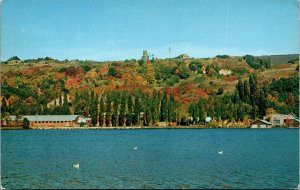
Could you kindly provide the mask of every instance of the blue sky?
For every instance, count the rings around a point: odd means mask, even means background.
[[[211,57],[219,54],[238,55],[253,54],[251,55],[285,54],[298,53],[298,0],[3,0],[1,6],[1,58],[5,60],[16,55],[23,59],[28,59],[48,56],[57,59],[84,59],[103,61],[110,60],[141,59],[143,49],[147,50],[157,58],[167,58],[169,54],[168,50],[171,46],[171,56],[174,57],[185,52],[192,57]]]

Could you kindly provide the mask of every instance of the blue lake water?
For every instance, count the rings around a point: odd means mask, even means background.
[[[137,130],[9,130],[1,131],[1,174],[3,186],[8,189],[15,188],[73,188],[77,189],[90,188],[246,188],[296,188],[299,182],[299,129],[139,129]],[[77,162],[81,163],[79,170],[73,167]],[[217,154],[219,150],[223,150],[223,154]]]

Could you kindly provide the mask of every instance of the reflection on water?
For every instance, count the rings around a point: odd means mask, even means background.
[[[140,130],[54,130],[2,131],[2,183],[5,188],[127,188],[293,188],[297,186],[299,177],[298,129],[168,129],[152,130],[142,129]],[[79,170],[73,167],[77,162],[81,163]],[[223,150],[223,154],[218,154],[219,150]],[[134,147],[139,147],[135,151]]]

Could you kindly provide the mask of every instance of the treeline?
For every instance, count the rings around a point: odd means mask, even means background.
[[[209,116],[218,121],[228,120],[232,122],[244,121],[244,119],[253,119],[262,118],[267,115],[276,112],[285,114],[292,113],[299,114],[298,106],[299,106],[299,77],[289,78],[282,78],[268,85],[265,83],[260,87],[258,87],[257,78],[255,74],[251,74],[248,80],[239,80],[236,86],[234,93],[230,94],[226,94],[223,96],[211,96],[207,99],[200,99],[196,104],[190,104],[188,111],[194,124],[205,123],[205,117]]]
[[[246,55],[242,58],[248,63],[248,65],[251,67],[255,69],[260,69],[264,68],[267,69],[271,67],[271,62],[270,58],[265,59],[261,59],[257,57],[255,57],[251,55]]]

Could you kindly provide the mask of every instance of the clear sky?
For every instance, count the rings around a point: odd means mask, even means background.
[[[143,49],[147,50],[157,58],[169,58],[169,47],[171,47],[171,58],[183,53],[195,58],[206,57],[211,57],[219,54],[236,55],[250,54],[254,55],[285,54],[298,53],[299,36],[298,31],[298,0],[3,0],[1,6],[1,58],[5,60],[15,55],[23,59],[28,59],[48,56],[57,59],[84,59],[103,61],[110,60],[141,59]]]

